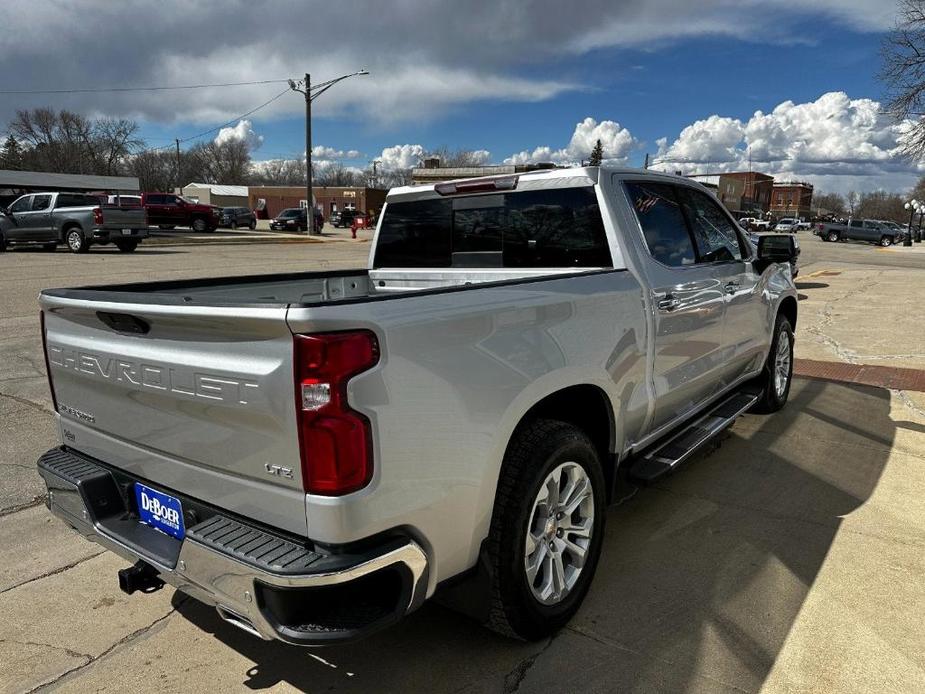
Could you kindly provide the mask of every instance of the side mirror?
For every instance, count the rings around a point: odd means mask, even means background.
[[[757,256],[754,268],[759,272],[763,272],[769,265],[776,263],[789,263],[796,259],[799,253],[794,236],[789,235],[765,235],[758,238]]]

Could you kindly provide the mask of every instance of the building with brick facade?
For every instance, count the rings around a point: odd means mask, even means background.
[[[813,187],[810,183],[798,181],[775,181],[772,186],[770,211],[776,218],[787,217],[797,217],[808,219],[812,216],[812,205]]]
[[[376,214],[381,210],[385,202],[387,190],[365,187],[340,187],[314,186],[313,191],[315,205],[321,209],[325,218],[329,219],[333,212],[352,209]],[[306,206],[304,186],[250,186],[248,192],[248,207],[257,211],[260,218],[273,218],[284,209],[302,207]]]

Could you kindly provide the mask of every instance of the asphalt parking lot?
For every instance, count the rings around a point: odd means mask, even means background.
[[[787,409],[771,417],[747,415],[676,475],[610,510],[603,558],[588,599],[573,624],[552,639],[534,645],[504,640],[437,604],[429,604],[396,627],[355,645],[313,650],[262,642],[221,621],[213,611],[167,588],[150,595],[125,596],[118,588],[115,573],[125,562],[78,537],[46,511],[34,461],[56,442],[40,344],[36,295],[44,287],[363,266],[370,244],[350,241],[142,246],[134,255],[96,248],[87,255],[17,251],[0,255],[0,686],[0,692],[61,691],[398,691],[537,692],[610,691],[922,692],[925,680],[925,392],[889,388],[876,379],[821,378],[819,363],[925,370],[925,330],[919,306],[925,301],[925,243],[911,249],[825,243],[801,233],[800,315],[796,343],[799,373]]]

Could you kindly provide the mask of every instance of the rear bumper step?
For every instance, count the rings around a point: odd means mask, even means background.
[[[685,425],[668,438],[640,454],[629,469],[629,478],[633,481],[643,483],[651,483],[675,470],[701,447],[716,435],[732,424],[734,420],[751,407],[758,399],[758,395],[747,392],[739,392],[718,403],[702,416]]]
[[[132,489],[133,480],[121,472],[67,448],[49,450],[38,460],[38,469],[48,488],[47,506],[80,533],[137,565],[119,574],[125,588],[146,589],[162,581],[216,608],[223,619],[264,639],[276,639],[299,645],[316,645],[355,640],[395,622],[421,604],[425,597],[428,566],[426,556],[418,544],[406,537],[389,538],[362,552],[329,553],[212,510],[206,519],[190,524],[182,541],[139,522]],[[183,504],[202,510],[204,506],[178,495]]]

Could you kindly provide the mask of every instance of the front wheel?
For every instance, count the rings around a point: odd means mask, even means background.
[[[829,232],[826,237],[826,240],[830,242],[835,242],[839,241],[839,235],[835,232]]]
[[[251,230],[255,230],[257,226],[257,224],[255,220],[252,220],[249,224],[249,229]]]
[[[207,224],[205,220],[201,218],[199,218],[192,221],[191,227],[194,232],[201,233],[207,231]]]
[[[894,242],[894,238],[887,236],[883,236],[880,240],[880,246],[885,247],[890,247]]]
[[[235,230],[238,228],[238,225],[236,221],[232,221],[230,224],[230,229]]]
[[[491,572],[491,603],[487,626],[502,634],[528,640],[544,638],[562,628],[577,612],[588,590],[598,562],[603,538],[605,502],[604,477],[598,453],[584,432],[571,424],[554,420],[538,420],[522,427],[515,435],[503,461],[486,550]]]
[[[79,254],[85,253],[88,251],[89,245],[84,237],[83,232],[79,229],[74,228],[67,232],[66,237],[67,246],[71,252]]]
[[[761,389],[758,401],[751,408],[751,412],[766,414],[780,410],[787,402],[791,385],[793,366],[793,331],[788,318],[779,314],[775,323],[775,328],[770,351],[761,375],[755,380]]]
[[[5,237],[1,232],[0,235],[0,252],[5,252],[7,249],[7,242]]]

